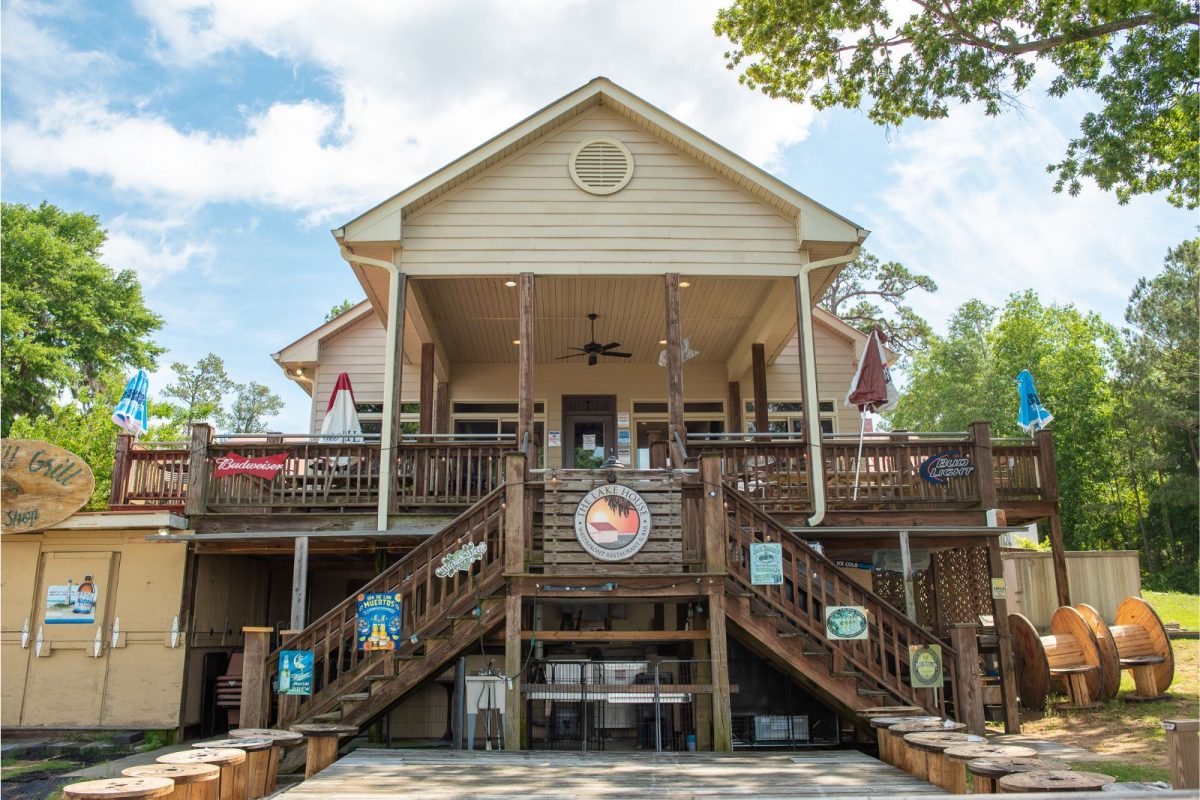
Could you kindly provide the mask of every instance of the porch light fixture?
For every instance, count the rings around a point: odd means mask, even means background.
[[[521,341],[519,339],[515,339],[511,341],[513,345],[520,345]]]
[[[512,280],[508,280],[504,282],[504,286],[509,288],[513,288],[517,286],[516,282]]]
[[[665,339],[661,339],[663,340],[659,340],[658,344],[661,345],[665,345],[667,344],[667,340]]]
[[[679,286],[681,288],[687,288],[691,286],[690,282],[686,281],[680,281]]]

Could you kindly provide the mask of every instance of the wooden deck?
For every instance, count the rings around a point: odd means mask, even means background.
[[[942,790],[855,750],[719,754],[709,753],[571,753],[536,751],[467,752],[359,749],[283,795],[283,800],[318,798],[325,800],[357,800],[361,798],[402,797],[425,800],[468,798],[475,800],[534,800],[540,798],[648,798],[663,799],[746,797],[763,798],[841,797],[884,797],[944,795]]]

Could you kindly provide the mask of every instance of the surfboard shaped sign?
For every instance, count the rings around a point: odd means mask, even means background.
[[[95,480],[91,468],[81,457],[65,449],[40,440],[2,439],[0,446],[0,533],[18,533],[42,530],[64,521],[85,505],[92,496]]]

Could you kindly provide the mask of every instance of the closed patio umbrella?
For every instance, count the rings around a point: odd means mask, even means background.
[[[140,368],[137,373],[128,383],[119,402],[115,408],[111,418],[113,422],[136,437],[145,432],[147,428],[147,408],[149,383],[147,373]]]
[[[1053,416],[1042,404],[1035,388],[1033,377],[1028,370],[1022,370],[1017,377],[1019,400],[1018,422],[1021,428],[1031,435],[1036,431],[1044,428],[1053,420]]]
[[[871,331],[845,400],[845,405],[858,407],[861,419],[853,498],[857,499],[865,425],[868,413],[893,408],[898,400],[898,392],[891,378],[883,347],[886,338],[877,325]]]
[[[337,443],[363,442],[361,425],[357,413],[351,381],[347,373],[343,372],[337,378],[327,406],[326,414],[321,427],[322,441]]]

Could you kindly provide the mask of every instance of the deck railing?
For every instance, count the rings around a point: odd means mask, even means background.
[[[992,443],[992,458],[997,494],[1001,500],[1016,501],[1038,500],[1047,499],[1039,469],[1039,447],[1027,439],[1020,440],[998,439]]]
[[[488,494],[503,481],[503,455],[516,449],[515,442],[466,441],[456,442],[435,442],[403,443],[397,452],[394,492],[399,506],[468,505]]]
[[[189,453],[186,442],[156,442],[136,445],[128,435],[122,435],[114,465],[110,495],[110,508],[116,509],[139,510],[145,508],[163,508],[182,511],[187,495]]]

